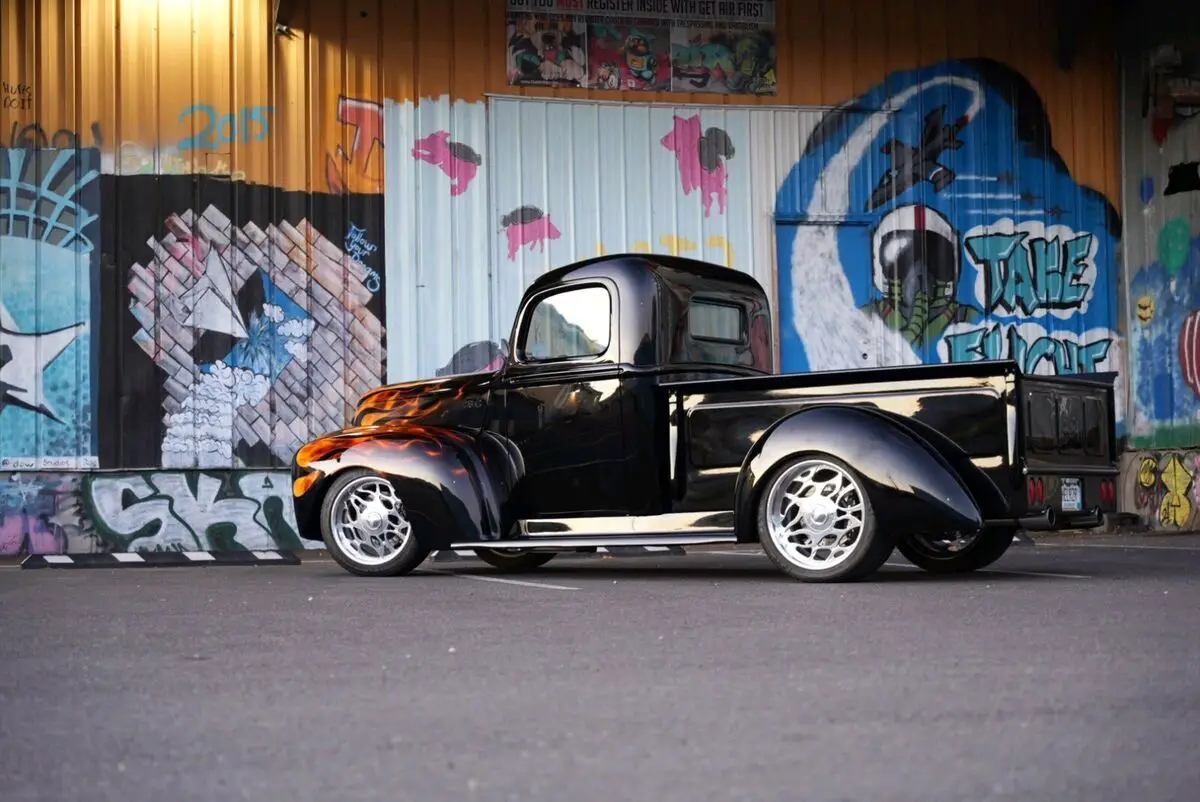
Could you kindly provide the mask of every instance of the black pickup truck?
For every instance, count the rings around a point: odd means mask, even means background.
[[[1012,362],[977,362],[785,375],[772,374],[772,326],[766,293],[750,275],[695,260],[648,254],[621,254],[578,262],[543,274],[527,289],[517,312],[505,364],[493,371],[388,385],[360,398],[351,426],[306,443],[293,460],[293,494],[297,522],[306,534],[319,532],[335,561],[355,575],[396,575],[410,572],[434,550],[471,549],[500,570],[530,570],[560,553],[626,545],[655,546],[758,542],[783,573],[804,581],[857,579],[875,572],[895,549],[928,572],[968,572],[1002,557],[1017,531],[1098,527],[1115,508],[1117,467],[1112,376],[1050,377],[1022,375]]]

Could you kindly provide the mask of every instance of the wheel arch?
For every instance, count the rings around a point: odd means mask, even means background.
[[[951,462],[920,433],[876,409],[859,405],[821,404],[810,406],[780,418],[763,433],[744,458],[735,487],[734,507],[737,541],[745,543],[757,541],[757,510],[760,499],[785,463],[800,455],[837,457],[857,474],[879,519],[886,521],[887,533],[894,537],[935,529],[946,531],[975,530],[983,525],[983,514],[970,487]]]
[[[320,533],[320,508],[334,481],[348,470],[362,467],[388,479],[406,506],[417,538],[432,550],[446,550],[452,542],[500,540],[513,523],[510,507],[511,489],[524,468],[513,456],[515,449],[500,436],[487,431],[479,435],[455,429],[399,424],[370,430],[349,430],[314,440],[300,449],[293,462],[293,507],[300,532]]]

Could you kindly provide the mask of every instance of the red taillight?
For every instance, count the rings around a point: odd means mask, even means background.
[[[1114,480],[1110,479],[1102,479],[1100,483],[1100,497],[1102,505],[1113,506],[1116,502],[1116,490]]]
[[[1039,506],[1045,502],[1045,488],[1044,481],[1039,478],[1030,478],[1028,482],[1027,495],[1030,506]]]

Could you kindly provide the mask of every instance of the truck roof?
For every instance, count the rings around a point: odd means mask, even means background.
[[[618,280],[626,278],[636,281],[650,274],[667,286],[679,285],[683,277],[690,290],[698,289],[697,284],[711,282],[715,288],[721,285],[735,285],[743,289],[764,295],[764,290],[758,281],[747,273],[713,263],[687,257],[653,253],[617,253],[590,258],[558,267],[536,278],[527,288],[526,293],[540,292],[563,281],[581,278],[608,276]]]

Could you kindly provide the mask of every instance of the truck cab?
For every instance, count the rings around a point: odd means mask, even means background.
[[[484,426],[512,441],[523,455],[525,474],[516,498],[520,518],[573,515],[648,515],[667,511],[668,411],[655,392],[660,382],[770,375],[773,361],[769,304],[759,284],[742,272],[677,257],[639,254],[591,260],[542,275],[527,291],[514,321],[509,357],[492,382],[491,414]]]

